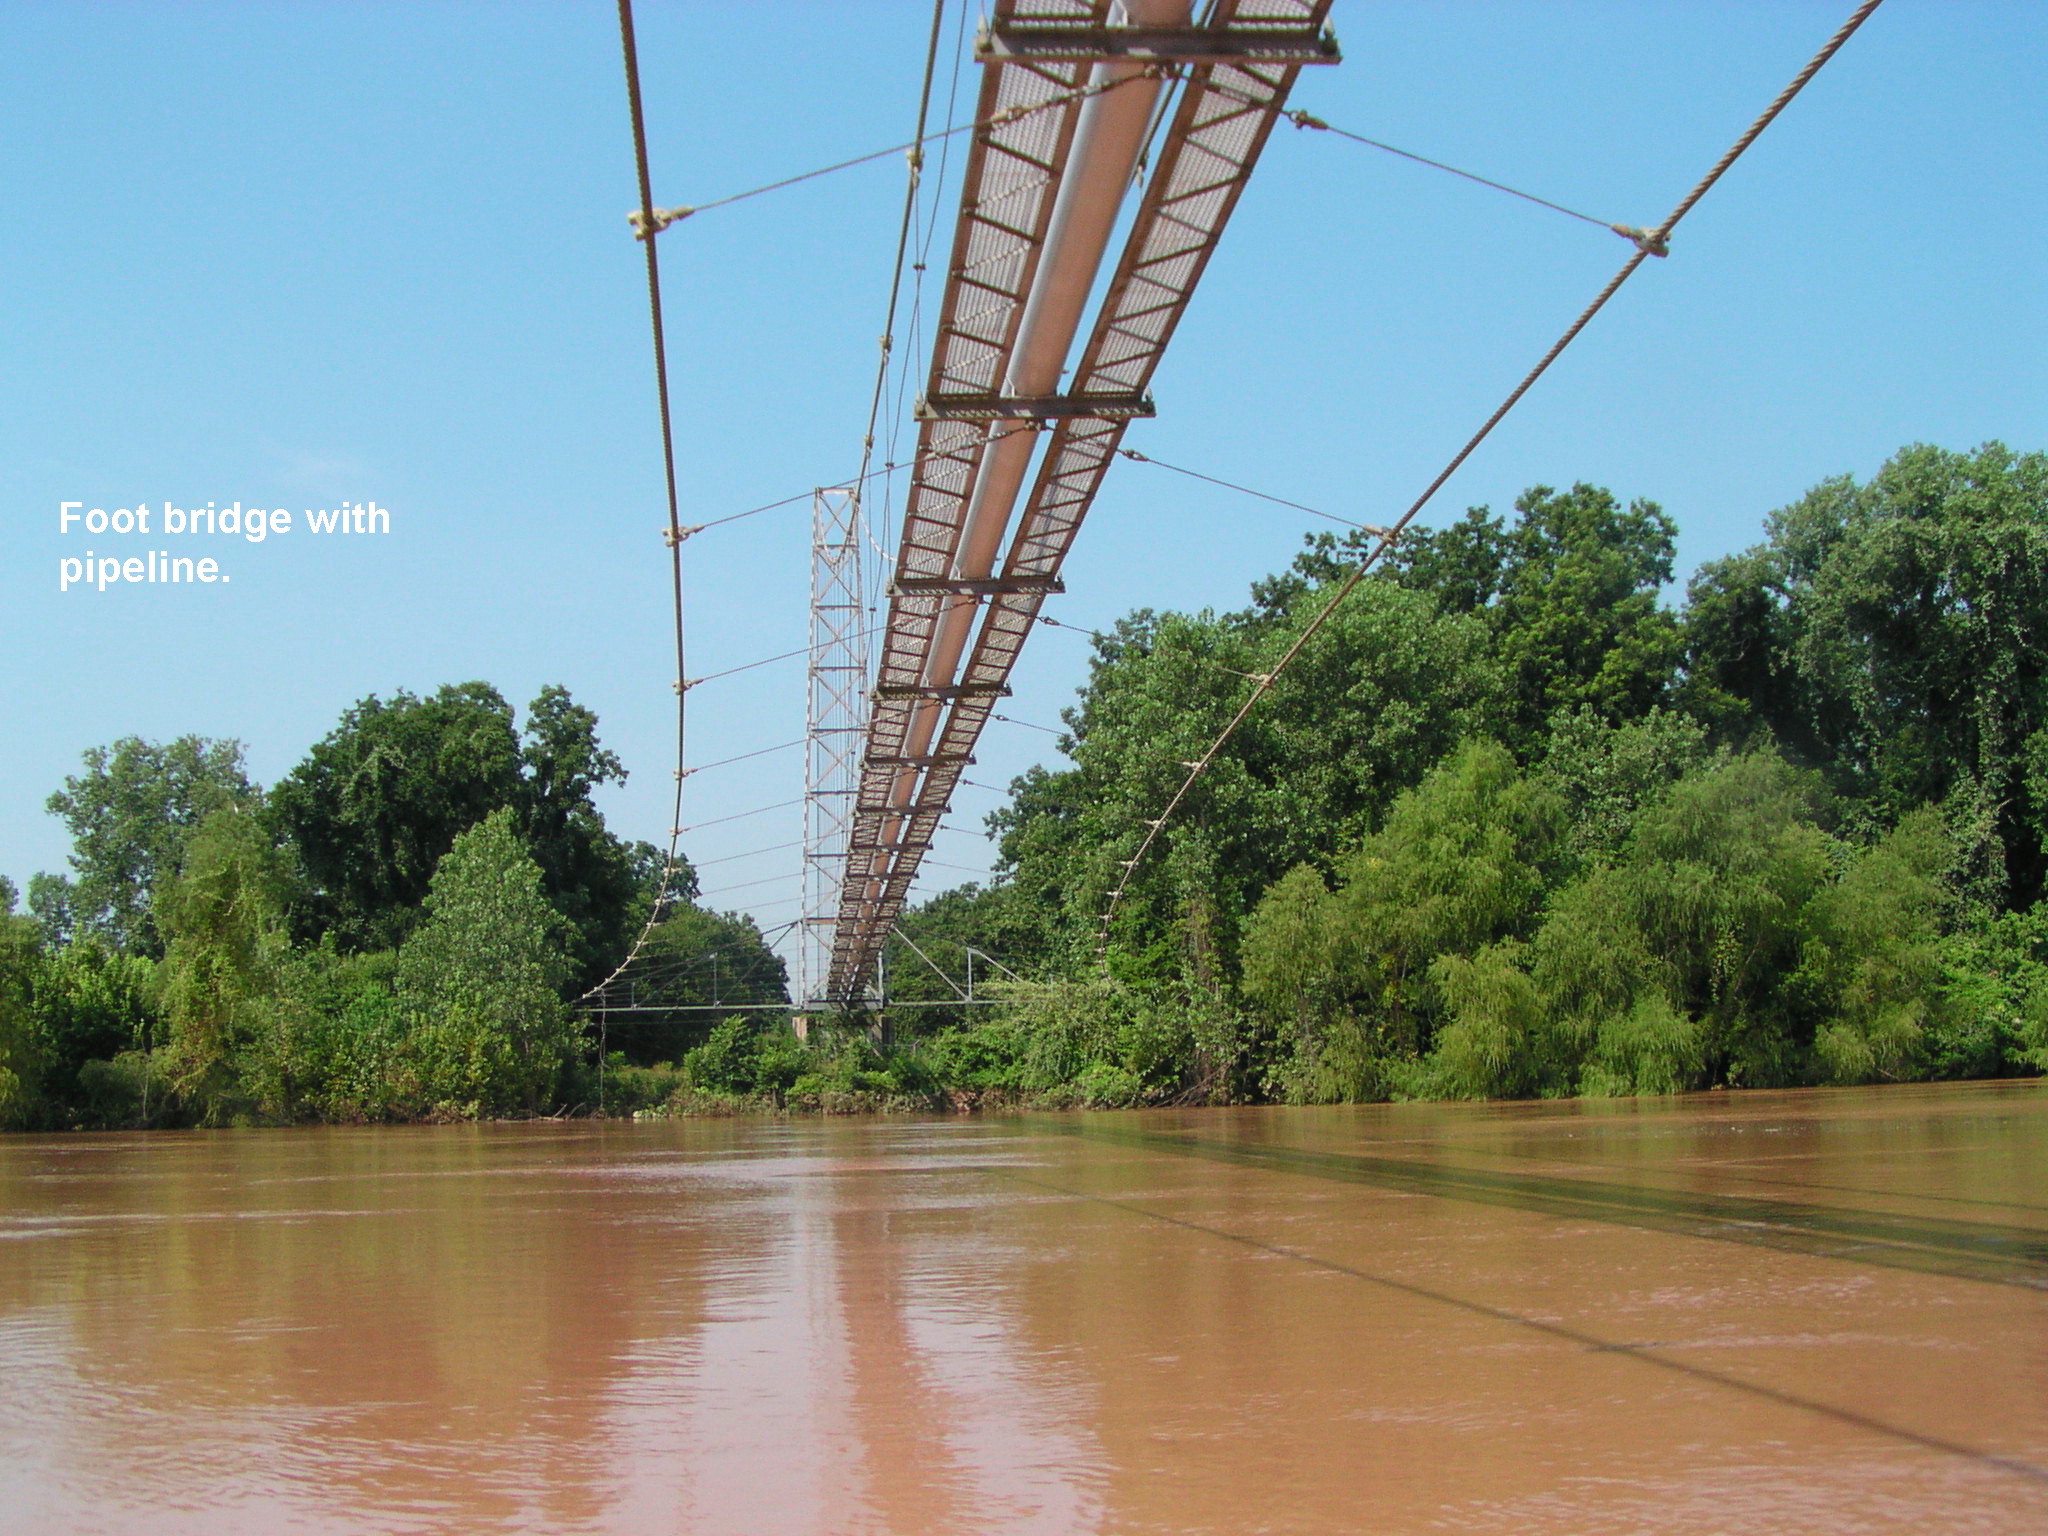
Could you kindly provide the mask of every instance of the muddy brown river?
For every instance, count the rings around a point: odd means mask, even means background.
[[[0,1528],[10,1533],[569,1532],[718,1533],[1125,1532],[2048,1533],[2048,1084],[2025,1082],[1587,1103],[1236,1110],[987,1118],[342,1129],[0,1139]]]

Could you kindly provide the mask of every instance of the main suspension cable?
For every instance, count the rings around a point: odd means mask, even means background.
[[[679,682],[686,677],[685,614],[681,548],[685,537],[680,519],[671,400],[666,354],[660,270],[655,240],[643,241],[668,519],[664,535],[670,554],[676,658],[676,763],[674,796],[663,876],[645,924],[624,958],[612,972],[577,998],[580,1005],[633,963],[670,902],[677,867],[687,744],[687,691]],[[618,0],[619,22],[640,206],[651,225],[654,210],[644,113],[631,0]],[[601,1014],[600,1065],[604,1057]]]

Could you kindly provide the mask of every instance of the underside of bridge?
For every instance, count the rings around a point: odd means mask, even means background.
[[[1198,17],[1187,0],[999,0],[975,47],[984,72],[928,382],[918,405],[919,432],[845,853],[825,989],[833,1004],[858,1007],[952,794],[1047,595],[1060,590],[1060,569],[1130,420],[1154,413],[1148,386],[1302,66],[1337,61],[1324,21],[1330,0],[1212,0]],[[1119,225],[1127,232],[1107,285],[1098,282]],[[1102,295],[1076,354],[1090,299]]]

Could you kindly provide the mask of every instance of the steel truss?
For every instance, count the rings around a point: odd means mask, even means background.
[[[1180,94],[1101,307],[1057,403],[1020,402],[1005,393],[1010,364],[1091,76],[1099,60],[1132,57],[1111,25],[1107,0],[999,0],[989,26],[977,131],[965,170],[961,209],[921,419],[918,452],[877,672],[825,987],[836,1002],[854,1001],[868,983],[953,791],[1096,493],[1131,418],[1150,413],[1149,383],[1304,62],[1336,62],[1336,47],[1323,32],[1329,0],[1219,0],[1182,45],[1156,27],[1144,29],[1142,55],[1202,60],[1144,70],[1179,69]],[[962,538],[985,452],[1016,431],[1045,437],[1036,474],[997,569],[962,569]],[[934,642],[963,606],[972,609],[972,637],[959,667]],[[1264,33],[1278,42],[1263,59],[1245,40]],[[1033,31],[1058,44],[1033,53]],[[1004,408],[1034,411],[1025,419],[1001,418]]]
[[[825,1006],[832,948],[830,929],[839,907],[868,711],[868,655],[860,496],[857,487],[819,488],[813,495],[811,624],[808,668],[803,919],[798,926],[798,1005],[806,1010]]]

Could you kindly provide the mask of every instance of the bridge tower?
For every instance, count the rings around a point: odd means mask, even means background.
[[[835,921],[838,913],[868,717],[869,664],[860,493],[856,486],[818,488],[813,495],[811,604],[807,716],[803,919],[800,925],[796,1001],[802,1013],[820,1012],[836,1001],[826,995]]]

